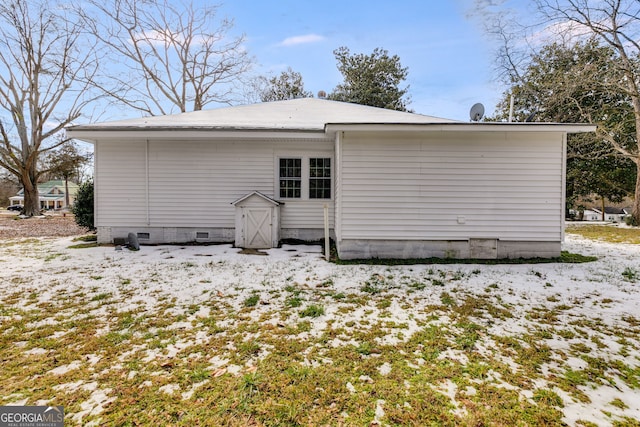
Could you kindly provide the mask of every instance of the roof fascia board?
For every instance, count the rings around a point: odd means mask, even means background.
[[[69,128],[66,133],[69,137],[93,143],[98,140],[105,139],[127,138],[132,139],[175,139],[179,138],[200,139],[297,139],[308,139],[327,140],[327,134],[323,131],[268,131],[227,130],[209,129],[205,130],[201,129],[146,129],[142,128],[138,129],[105,129],[87,128],[77,129]]]
[[[339,131],[382,132],[386,131],[390,132],[407,131],[405,132],[426,131],[434,131],[445,132],[449,131],[480,132],[563,132],[572,133],[595,132],[597,126],[590,124],[537,123],[459,123],[434,123],[412,124],[393,123],[383,124],[370,124],[328,123],[325,127],[325,131],[329,134],[334,134]]]
[[[236,205],[250,198],[251,197],[255,196],[259,197],[275,206],[285,205],[284,204],[284,203],[276,200],[257,191],[254,191],[250,193],[231,203],[231,204]]]

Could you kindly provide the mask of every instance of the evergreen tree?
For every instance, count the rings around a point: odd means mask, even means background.
[[[92,229],[94,229],[94,184],[92,180],[90,180],[80,185],[72,211],[75,217],[75,220],[78,225]]]
[[[400,59],[397,55],[390,56],[387,50],[376,48],[370,55],[360,54],[351,54],[347,47],[340,47],[334,51],[339,71],[343,74],[344,81],[335,88],[328,98],[334,100],[402,111],[407,111],[408,97],[407,98],[408,86],[401,89],[400,85],[407,77],[409,68],[401,66]]]
[[[286,71],[284,71],[278,76],[267,79],[263,77],[265,88],[261,90],[260,97],[261,101],[264,102],[293,99],[298,98],[308,98],[313,97],[312,93],[304,89],[304,85],[301,74],[294,71],[289,67]]]

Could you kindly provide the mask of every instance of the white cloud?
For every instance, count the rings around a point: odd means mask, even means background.
[[[553,23],[545,27],[541,30],[532,34],[529,38],[529,43],[534,46],[539,46],[547,44],[553,41],[560,41],[564,44],[572,44],[580,40],[593,35],[593,31],[587,26],[575,22],[567,21]]]
[[[325,37],[317,34],[307,34],[303,35],[288,37],[278,44],[281,46],[285,46],[285,47],[298,45],[303,44],[313,43],[325,40]]]

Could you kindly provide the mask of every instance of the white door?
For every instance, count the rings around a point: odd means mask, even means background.
[[[272,247],[271,241],[272,225],[272,208],[246,208],[245,225],[245,248],[263,249],[270,248]]]

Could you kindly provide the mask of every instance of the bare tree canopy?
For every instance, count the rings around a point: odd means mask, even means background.
[[[630,148],[636,143],[633,137],[633,111],[627,95],[611,90],[611,82],[620,80],[617,56],[611,47],[602,45],[592,39],[569,46],[555,43],[544,47],[531,58],[531,62],[521,73],[522,83],[514,83],[499,104],[497,115],[490,120],[504,120],[510,115],[511,95],[515,98],[513,115],[516,121],[522,121],[535,114],[535,120],[545,122],[579,122],[588,121],[599,124],[600,129],[606,129],[619,145]],[[621,202],[623,198],[633,193],[635,182],[635,166],[632,160],[623,156],[598,133],[570,134],[567,143],[566,190],[567,208],[571,209],[578,200],[596,195],[603,200],[607,199],[614,202]]]
[[[535,11],[540,20],[536,23],[508,19],[505,13],[494,14],[492,32],[498,36],[502,44],[498,63],[503,66],[504,75],[508,76],[511,83],[524,83],[522,73],[528,64],[527,58],[533,58],[532,51],[541,47],[534,42],[545,36],[548,41],[552,40],[566,44],[572,44],[581,39],[592,39],[598,44],[611,50],[614,56],[612,78],[606,81],[606,85],[608,93],[622,95],[633,112],[632,128],[627,135],[620,135],[620,124],[613,121],[599,122],[598,136],[607,143],[620,155],[633,161],[636,166],[636,171],[640,170],[640,152],[637,145],[640,140],[640,0],[534,0]],[[640,173],[636,173],[636,180],[633,213],[636,223],[640,223]],[[603,81],[591,81],[594,87],[602,87]],[[625,143],[631,136],[632,144]]]
[[[64,2],[37,0],[15,0],[10,2],[4,1],[0,3],[0,165],[17,177],[24,189],[25,200],[24,213],[29,216],[37,215],[40,211],[37,184],[40,173],[38,169],[38,160],[43,153],[65,142],[59,135],[63,128],[81,116],[83,110],[91,100],[88,88],[97,68],[97,60],[91,47],[87,46],[82,36],[82,27],[77,19],[72,19],[73,11],[64,9]]]
[[[244,36],[230,37],[229,33],[233,25],[231,20],[217,18],[217,5],[194,6],[192,2],[177,0],[152,1],[144,0],[87,0],[93,7],[84,9],[85,22],[89,31],[105,46],[111,64],[108,75],[102,77],[98,86],[117,102],[149,115],[157,115],[200,110],[212,103],[232,104],[235,99],[238,83],[251,66],[251,59],[243,46]]]

